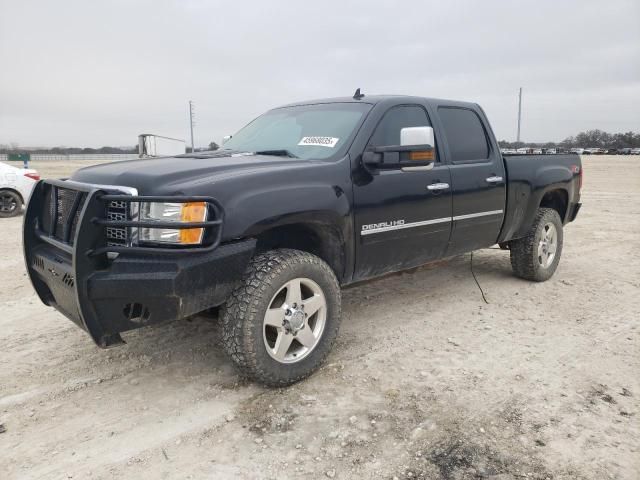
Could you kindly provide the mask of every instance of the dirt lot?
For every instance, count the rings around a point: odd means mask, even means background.
[[[0,434],[0,478],[127,478],[276,478],[581,479],[640,479],[640,157],[585,157],[584,207],[577,221],[566,229],[564,255],[557,273],[548,283],[533,284],[511,277],[508,254],[495,248],[476,252],[473,266],[490,303],[485,305],[470,273],[469,256],[344,290],[343,325],[339,340],[325,367],[308,380],[285,390],[271,390],[241,381],[223,354],[216,320],[204,317],[128,334],[126,347],[100,351],[82,331],[53,310],[40,304],[25,275],[20,246],[21,218],[1,220],[0,293],[0,422],[7,431]],[[46,176],[66,175],[73,167],[50,163],[35,165]]]

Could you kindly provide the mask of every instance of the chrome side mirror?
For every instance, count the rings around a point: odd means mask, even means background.
[[[403,162],[402,171],[408,172],[429,170],[433,168],[435,163],[435,148],[434,132],[432,127],[424,126],[418,127],[410,127],[402,128],[400,132],[400,145],[407,147],[422,146],[421,151],[413,152],[409,154],[410,161],[414,163],[413,165],[407,165],[408,162]],[[424,150],[425,145],[428,149]]]
[[[435,145],[433,127],[422,126],[420,127],[408,127],[400,129],[400,145],[403,146],[424,145],[428,145],[433,148]]]
[[[400,129],[400,145],[377,146],[364,152],[362,157],[362,161],[365,166],[371,169],[401,169],[408,172],[413,171],[429,170],[434,167],[436,153],[434,147],[435,142],[433,128],[425,126],[423,127],[408,127]]]

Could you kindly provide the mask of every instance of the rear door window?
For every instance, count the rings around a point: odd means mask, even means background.
[[[478,115],[472,110],[462,108],[440,107],[438,111],[449,147],[452,162],[486,161],[489,157],[489,147],[485,131]]]

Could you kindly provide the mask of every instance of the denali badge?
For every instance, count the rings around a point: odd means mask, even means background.
[[[395,220],[387,222],[383,222],[374,224],[362,225],[362,229],[361,232],[376,230],[399,226],[406,224],[404,219],[399,220]]]

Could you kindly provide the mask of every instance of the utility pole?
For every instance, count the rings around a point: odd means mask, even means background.
[[[190,99],[189,104],[189,112],[190,128],[191,148],[191,152],[194,152],[194,137],[193,130],[195,117],[194,104]]]
[[[517,142],[520,142],[521,134],[521,122],[522,100],[522,87],[520,87],[519,90],[518,112],[517,129]]]

